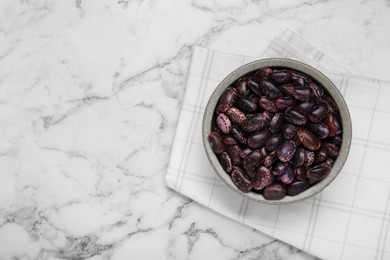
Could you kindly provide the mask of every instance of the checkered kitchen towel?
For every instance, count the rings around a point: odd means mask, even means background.
[[[211,209],[321,258],[328,259],[390,259],[390,101],[390,82],[350,75],[347,70],[319,51],[291,31],[287,31],[273,41],[261,57],[285,57],[303,61],[323,71],[338,87],[345,98],[352,117],[353,133],[351,150],[347,161],[341,173],[325,190],[315,197],[302,202],[283,206],[262,205],[244,198],[231,190],[218,178],[209,164],[202,145],[201,130],[203,112],[210,96],[220,81],[236,68],[257,58],[231,54],[198,47],[194,51],[188,77],[185,95],[173,145],[172,152],[166,176],[167,185],[177,191]]]

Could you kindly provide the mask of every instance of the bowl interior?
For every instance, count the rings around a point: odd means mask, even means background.
[[[336,177],[342,168],[348,155],[351,143],[352,129],[350,115],[346,104],[341,94],[334,84],[323,74],[319,71],[308,65],[295,60],[278,58],[263,59],[252,62],[245,65],[232,72],[220,83],[212,94],[208,102],[203,116],[202,137],[206,154],[212,167],[219,177],[232,189],[243,196],[254,201],[267,204],[286,204],[301,201],[309,198],[317,194],[330,184]],[[212,124],[214,117],[214,112],[220,98],[225,89],[235,82],[238,78],[264,67],[281,67],[293,69],[309,75],[322,85],[333,98],[338,106],[341,118],[342,128],[342,141],[339,154],[330,172],[326,178],[301,193],[294,196],[286,196],[280,200],[265,200],[261,194],[249,192],[245,193],[239,190],[233,183],[229,175],[222,168],[217,157],[212,150],[207,138],[212,128]]]

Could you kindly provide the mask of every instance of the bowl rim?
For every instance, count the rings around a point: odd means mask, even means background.
[[[352,135],[352,124],[350,114],[344,98],[333,82],[321,72],[315,68],[305,63],[296,60],[284,58],[267,58],[253,61],[238,68],[225,77],[218,85],[211,95],[206,106],[203,116],[202,127],[202,139],[206,155],[214,171],[222,180],[225,184],[240,195],[253,201],[258,202],[263,204],[278,205],[288,204],[303,201],[316,195],[328,186],[338,175],[345,163],[350,150]],[[301,193],[294,196],[286,196],[280,200],[265,200],[261,194],[251,192],[245,193],[238,189],[233,183],[229,174],[224,171],[217,157],[212,150],[211,146],[207,139],[211,130],[212,120],[216,106],[224,90],[232,84],[239,78],[249,73],[264,67],[282,67],[296,70],[308,75],[313,78],[322,85],[333,98],[338,106],[341,119],[341,123],[343,128],[342,137],[342,141],[339,154],[332,167],[331,171],[326,178]]]

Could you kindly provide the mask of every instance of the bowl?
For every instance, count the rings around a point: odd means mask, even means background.
[[[202,136],[205,152],[210,163],[215,172],[229,188],[246,198],[259,203],[276,205],[287,204],[302,201],[314,196],[326,188],[337,176],[341,170],[347,158],[350,149],[352,132],[351,118],[345,101],[338,89],[325,75],[316,69],[304,63],[295,60],[280,58],[272,58],[268,59],[263,59],[251,62],[233,71],[224,79],[220,83],[212,94],[207,104],[203,117]],[[229,174],[225,172],[211,146],[208,140],[208,136],[212,129],[215,116],[215,110],[221,96],[227,87],[231,86],[235,82],[241,77],[264,67],[274,67],[292,69],[303,73],[311,77],[316,81],[321,84],[328,93],[334,100],[338,107],[342,126],[342,141],[339,154],[327,176],[319,182],[310,187],[306,190],[294,196],[287,195],[283,198],[279,200],[266,200],[262,194],[253,192],[243,192],[235,186]]]

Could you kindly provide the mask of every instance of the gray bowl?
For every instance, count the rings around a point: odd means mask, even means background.
[[[216,174],[222,179],[222,181],[234,191],[247,198],[260,203],[278,205],[298,202],[309,198],[319,193],[331,183],[337,176],[341,170],[347,158],[350,149],[352,132],[351,118],[346,104],[341,94],[336,87],[326,76],[316,69],[306,64],[294,60],[279,58],[273,58],[258,60],[247,64],[237,69],[227,76],[217,87],[211,96],[208,102],[204,113],[202,131],[203,144],[209,161]],[[212,122],[215,109],[221,96],[225,89],[233,83],[239,78],[263,67],[281,67],[290,68],[304,73],[312,77],[323,86],[334,99],[339,109],[341,117],[343,131],[342,134],[342,143],[340,149],[340,153],[335,162],[329,174],[321,181],[301,193],[294,196],[286,196],[280,200],[265,200],[261,194],[251,192],[245,193],[239,190],[233,183],[229,175],[224,171],[212,149],[210,144],[207,139],[212,127]]]

